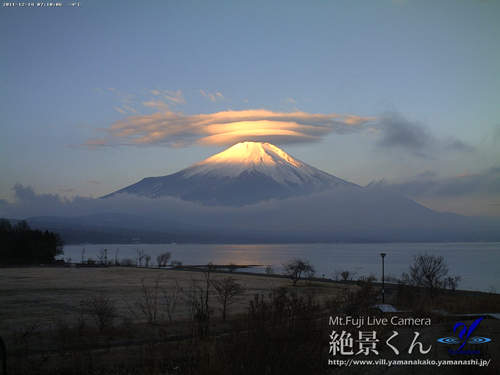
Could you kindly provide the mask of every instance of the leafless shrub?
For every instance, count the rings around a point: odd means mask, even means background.
[[[146,319],[149,324],[154,324],[158,321],[159,317],[160,307],[160,297],[159,278],[156,278],[152,287],[146,284],[144,279],[141,280],[141,297],[135,304],[135,305],[143,315]]]
[[[222,318],[225,322],[226,318],[227,307],[234,303],[237,296],[243,293],[244,289],[234,278],[230,277],[226,277],[221,279],[212,280],[212,284],[215,290],[216,294],[216,298],[220,305],[222,310]]]
[[[214,267],[209,262],[204,273],[204,280],[198,281],[192,279],[191,287],[183,292],[184,299],[191,309],[191,318],[196,324],[197,332],[200,337],[208,336],[209,330],[209,325],[211,312],[209,306],[209,300],[211,285],[211,273]]]
[[[267,267],[266,265],[265,272],[267,275],[271,275],[274,274],[274,270],[272,266],[270,265],[268,265]]]
[[[257,295],[249,304],[249,318],[246,333],[242,334],[236,332],[217,340],[216,352],[213,356],[218,361],[210,361],[210,370],[206,364],[203,373],[231,374],[247,375],[258,374],[318,374],[325,373],[325,367],[317,362],[325,362],[328,354],[321,342],[325,331],[321,327],[324,322],[317,318],[317,304],[308,297],[302,297],[298,292],[298,287],[291,290],[283,289],[275,290],[267,296]]]
[[[55,341],[57,345],[58,350],[63,354],[75,339],[74,330],[68,323],[65,319],[58,318],[54,320],[53,327],[53,332],[55,336]]]
[[[14,338],[15,343],[20,345],[26,353],[29,353],[31,348],[30,346],[34,338],[39,335],[40,327],[40,322],[34,322],[27,325],[16,331]]]
[[[86,327],[86,323],[85,316],[86,312],[84,306],[83,307],[81,303],[77,309],[77,313],[78,313],[76,320],[76,326],[79,336],[82,336],[84,331]]]
[[[93,318],[98,328],[101,332],[105,329],[113,326],[114,320],[117,315],[117,311],[116,306],[114,301],[107,297],[103,295],[99,295],[85,299],[80,302],[81,309],[83,310]]]
[[[123,301],[132,315],[139,319],[144,318],[149,324],[153,325],[158,323],[166,318],[171,322],[173,321],[173,317],[179,300],[183,291],[177,281],[175,283],[175,287],[171,290],[165,287],[160,284],[160,279],[159,277],[154,280],[153,284],[148,285],[143,278],[141,281],[141,297],[131,306],[127,301]]]
[[[167,266],[168,262],[169,261],[171,257],[171,253],[169,252],[165,252],[157,256],[157,261],[158,267],[163,267]]]
[[[14,331],[13,344],[22,355],[22,360],[18,362],[19,373],[24,374],[31,374],[38,373],[48,358],[47,352],[41,347],[42,334],[41,325],[39,322],[33,322]],[[40,356],[32,356],[33,350],[41,350]],[[4,373],[7,373],[4,368]],[[4,354],[7,356],[8,352]]]
[[[179,298],[183,289],[179,285],[176,280],[174,289],[171,292],[166,289],[162,289],[163,301],[163,308],[170,323],[173,321],[173,316],[175,312]]]
[[[184,291],[183,297],[186,303],[190,307],[191,317],[192,321],[196,324],[196,331],[199,336],[206,336],[208,333],[208,329],[210,314],[208,307],[207,293],[205,292],[204,288],[198,280],[192,280],[191,285],[188,289]]]
[[[304,296],[299,295],[296,290],[288,291],[287,288],[282,287],[271,290],[266,299],[263,295],[255,295],[253,299],[249,303],[248,311],[250,323],[255,323],[267,325],[285,324],[289,326],[294,326],[297,319],[303,320],[311,320],[314,315],[319,311],[319,305],[312,294]]]

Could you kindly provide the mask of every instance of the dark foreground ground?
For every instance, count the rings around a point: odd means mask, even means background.
[[[473,336],[488,337],[491,342],[463,347],[476,354],[450,354],[448,350],[456,350],[460,344],[443,344],[436,341],[440,337],[459,336],[451,330],[458,321],[468,326],[484,313],[500,313],[500,294],[441,291],[434,293],[407,287],[389,286],[386,301],[397,307],[399,312],[383,313],[373,307],[380,299],[380,285],[367,282],[339,283],[316,280],[300,282],[294,287],[289,279],[259,275],[136,268],[132,267],[82,268],[29,267],[0,269],[0,333],[7,348],[6,369],[8,374],[331,374],[425,374],[480,373],[497,374],[500,370],[500,321],[487,316],[476,328]],[[227,305],[226,320],[222,318],[223,297],[216,289],[217,282],[231,276],[241,287]],[[406,323],[402,325],[369,325],[368,319],[429,317],[431,326]],[[488,366],[445,363],[420,365],[404,360],[479,360],[490,361]],[[364,317],[364,325],[329,325],[330,317]],[[409,354],[410,345],[416,333],[427,354],[419,353],[418,346]],[[397,335],[390,342],[400,352],[396,355],[385,342],[395,331]],[[343,353],[337,344],[331,344],[344,330]],[[329,364],[329,360],[345,360],[345,363]],[[403,361],[388,367],[388,360]],[[377,362],[354,363],[358,360],[372,360]],[[336,345],[335,355],[330,351]]]

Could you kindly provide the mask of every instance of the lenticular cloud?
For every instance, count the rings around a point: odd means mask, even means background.
[[[287,113],[256,109],[257,110],[224,111],[208,114],[187,115],[182,113],[166,110],[146,115],[131,116],[114,123],[107,129],[109,136],[105,138],[88,140],[86,144],[90,146],[100,146],[116,144],[133,144],[137,145],[154,144],[162,144],[174,147],[180,147],[192,144],[219,145],[230,145],[243,141],[267,141],[280,144],[303,142],[314,142],[331,133],[347,133],[360,130],[364,124],[374,121],[374,117],[364,117],[353,115],[325,114],[313,114],[305,112],[293,112]]]

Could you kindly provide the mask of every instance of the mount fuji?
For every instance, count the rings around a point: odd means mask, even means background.
[[[341,179],[311,166],[291,156],[281,149],[270,143],[252,142],[242,142],[174,174],[158,177],[149,177],[106,196],[103,198],[125,193],[154,198],[170,196],[207,205],[218,205],[241,206],[271,199],[281,199],[297,196],[301,196],[336,188],[363,189],[359,186]]]
[[[39,229],[61,232],[65,241],[76,242],[114,243],[135,241],[158,242],[266,243],[275,242],[371,242],[500,241],[500,221],[487,218],[476,218],[434,211],[395,191],[373,184],[363,187],[341,179],[311,166],[291,156],[270,143],[242,142],[176,173],[161,177],[149,177],[97,200],[80,200],[59,203],[59,210],[70,215],[46,216],[54,207],[54,200],[50,200],[50,208],[42,211],[44,216],[27,217],[29,224]],[[30,199],[29,207],[37,206]]]

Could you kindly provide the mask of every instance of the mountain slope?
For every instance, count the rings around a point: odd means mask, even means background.
[[[109,197],[118,194],[125,193],[154,198],[170,196],[211,205],[233,205],[237,206],[249,204],[271,199],[279,199],[308,194],[338,187],[359,188],[358,186],[322,171],[296,159],[272,144],[256,142],[241,142],[192,166],[173,174],[160,177],[149,177],[106,196]]]
[[[292,157],[273,145],[265,143],[243,142],[190,167],[168,176],[147,178],[109,195],[104,199],[68,202],[49,200],[47,208],[41,209],[32,196],[26,203],[27,212],[39,211],[28,220],[38,228],[59,231],[66,241],[133,242],[138,239],[145,242],[222,242],[230,243],[307,242],[440,241],[500,241],[499,221],[440,213],[427,208],[401,194],[376,185],[360,187],[312,167]],[[160,199],[171,196],[182,199]]]
[[[372,242],[496,241],[500,241],[499,219],[466,217],[459,215],[435,212],[399,194],[384,189],[374,188],[347,189],[340,187],[315,194],[265,202],[241,207],[229,207],[201,205],[179,200],[165,199],[146,199],[139,197],[118,195],[109,199],[100,199],[93,203],[92,214],[88,215],[88,208],[77,207],[71,210],[73,216],[59,216],[27,217],[29,224],[34,228],[59,232],[65,242],[79,243],[86,242],[103,243],[134,242],[139,241],[152,243],[181,242],[243,243]]]

